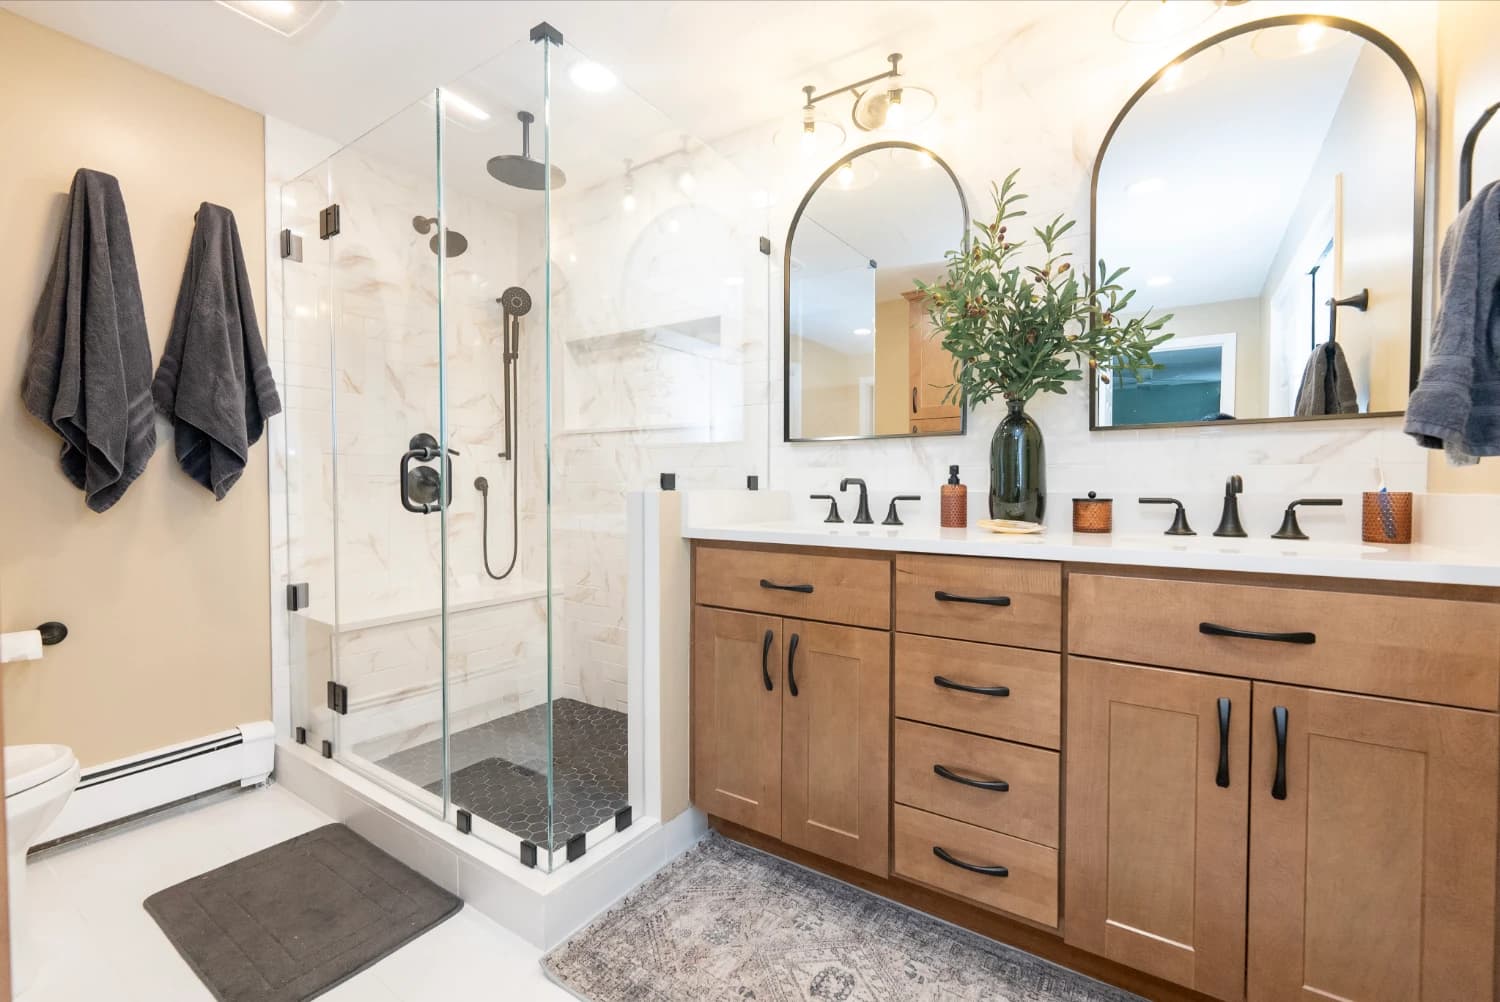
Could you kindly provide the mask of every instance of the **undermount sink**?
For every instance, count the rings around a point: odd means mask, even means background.
[[[1282,540],[1267,538],[1229,538],[1212,536],[1182,537],[1154,536],[1122,536],[1120,541],[1126,545],[1180,552],[1207,552],[1253,556],[1315,557],[1320,558],[1354,557],[1384,552],[1384,548],[1355,542],[1304,540]]]

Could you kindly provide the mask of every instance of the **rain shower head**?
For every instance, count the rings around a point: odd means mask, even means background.
[[[530,311],[532,304],[531,296],[524,288],[512,286],[506,289],[497,300],[507,315],[518,318],[524,316]]]
[[[511,154],[498,155],[489,159],[486,166],[488,173],[497,180],[509,186],[527,190],[543,190],[546,185],[547,170],[544,164],[532,158],[530,148],[530,128],[535,119],[531,112],[521,111],[516,115],[522,126],[522,151],[519,155]],[[551,169],[551,189],[561,188],[567,181],[564,172],[554,165]]]
[[[456,257],[462,254],[467,250],[468,244],[466,237],[458,231],[448,228],[446,232],[446,256],[450,258]],[[437,219],[433,217],[414,216],[413,221],[413,228],[420,234],[425,235],[432,231],[437,224]],[[429,241],[429,247],[434,254],[439,253],[439,235],[434,233]]]

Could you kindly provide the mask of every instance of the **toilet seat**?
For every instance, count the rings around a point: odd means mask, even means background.
[[[4,749],[4,778],[6,799],[35,788],[68,772],[78,764],[72,750],[66,746],[54,744],[7,745]]]

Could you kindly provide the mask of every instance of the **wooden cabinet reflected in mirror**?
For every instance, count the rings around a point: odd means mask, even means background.
[[[1172,338],[1153,352],[1156,369],[1094,382],[1091,426],[1102,428],[1402,414],[1420,368],[1427,157],[1425,96],[1413,64],[1393,42],[1361,24],[1336,18],[1295,15],[1248,23],[1206,40],[1173,61],[1137,91],[1113,123],[1096,158],[1093,180],[1093,258],[1131,270],[1124,284],[1138,290],[1131,310],[1171,315]]]
[[[868,146],[845,156],[825,170],[804,197],[793,219],[785,246],[785,441],[811,441],[963,434],[965,409],[948,394],[954,380],[953,361],[928,318],[926,298],[914,283],[938,281],[946,272],[945,253],[965,245],[969,221],[966,201],[952,169],[929,150],[894,140]]]

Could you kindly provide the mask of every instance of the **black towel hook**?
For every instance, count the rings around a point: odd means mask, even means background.
[[[1458,204],[1460,209],[1472,199],[1472,176],[1474,155],[1480,133],[1491,120],[1500,110],[1500,101],[1489,106],[1479,117],[1467,134],[1462,145],[1459,166],[1459,193]]]
[[[1325,345],[1329,351],[1336,341],[1337,319],[1337,310],[1342,307],[1352,307],[1361,312],[1367,311],[1369,303],[1369,291],[1367,287],[1358,293],[1339,299],[1330,298],[1327,303],[1330,309],[1329,324],[1329,335]]]

